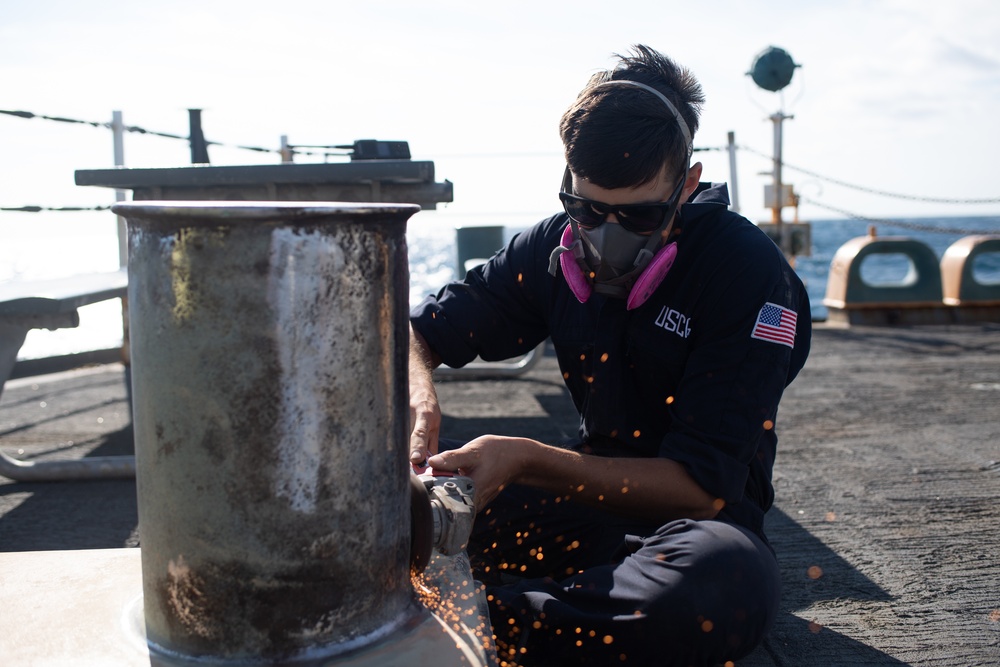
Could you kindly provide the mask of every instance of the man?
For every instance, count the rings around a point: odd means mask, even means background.
[[[411,462],[468,475],[475,483],[479,512],[468,551],[478,577],[486,583],[498,653],[507,664],[713,664],[745,655],[759,643],[774,621],[779,602],[779,573],[763,530],[763,517],[773,500],[771,473],[776,448],[775,421],[780,395],[804,364],[809,349],[810,309],[803,285],[773,243],[749,221],[729,211],[725,185],[700,185],[701,163],[689,164],[703,93],[689,71],[648,47],[638,46],[612,70],[595,75],[559,124],[568,167],[561,197],[565,210],[519,235],[487,263],[422,302],[411,312]],[[526,353],[550,336],[565,380],[581,418],[579,442],[564,447],[513,436],[484,435],[466,444],[439,442],[440,412],[430,372],[440,362],[459,367],[477,357],[496,361]]]

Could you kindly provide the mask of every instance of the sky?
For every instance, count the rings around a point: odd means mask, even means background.
[[[523,227],[555,212],[563,163],[557,128],[560,115],[594,72],[614,65],[614,55],[642,42],[669,55],[700,78],[707,98],[695,144],[708,181],[732,181],[728,155],[722,150],[731,131],[738,145],[736,181],[741,212],[753,221],[771,220],[763,200],[774,148],[772,114],[780,111],[793,117],[783,124],[784,177],[801,197],[799,219],[998,215],[1000,202],[973,205],[916,201],[914,197],[1000,199],[997,159],[1000,149],[1000,13],[993,0],[829,0],[716,0],[709,3],[639,0],[611,4],[607,0],[474,2],[454,0],[345,2],[339,0],[215,1],[5,0],[0,6],[0,109],[105,122],[119,109],[126,124],[186,136],[189,108],[202,108],[205,136],[212,141],[277,148],[283,134],[294,144],[348,144],[363,138],[408,141],[414,158],[434,161],[438,180],[453,181],[455,201],[438,211],[418,214],[419,224],[504,224]],[[0,206],[89,206],[111,203],[112,191],[74,185],[73,170],[111,167],[113,162],[111,133],[106,129],[0,115]],[[125,163],[132,167],[181,167],[191,161],[185,142],[129,133],[125,139]],[[799,65],[789,86],[779,94],[761,90],[746,76],[756,55],[771,45],[785,49]],[[210,147],[213,165],[277,163],[278,155]],[[29,214],[0,212],[0,239],[10,239]],[[33,217],[39,230],[59,212]],[[904,196],[888,197],[857,188],[875,189]]]

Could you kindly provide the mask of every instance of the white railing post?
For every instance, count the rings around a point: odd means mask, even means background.
[[[114,166],[119,167],[124,167],[124,128],[122,112],[117,110],[113,114],[111,127],[113,134]],[[119,252],[119,264],[121,268],[127,266],[127,232],[125,220],[122,216],[117,216],[117,232]],[[115,189],[115,202],[121,202],[126,200],[126,190]]]

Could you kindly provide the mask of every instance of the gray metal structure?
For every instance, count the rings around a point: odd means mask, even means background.
[[[108,187],[133,191],[133,200],[266,201],[317,201],[393,203],[400,202],[418,204],[423,209],[436,209],[437,203],[453,202],[453,187],[451,181],[435,182],[434,162],[403,160],[355,160],[342,163],[227,166],[196,166],[176,168],[79,170],[75,173],[76,185]]]
[[[419,209],[411,205],[283,205],[276,203],[165,202],[118,204],[114,210],[128,219],[133,399],[146,630],[149,641],[170,653],[226,659],[287,658],[312,647],[362,642],[408,620],[409,516],[398,508],[407,491],[407,267],[405,259],[405,220]],[[387,503],[373,503],[367,488],[374,479]]]
[[[405,220],[419,209],[415,205],[179,202],[133,203],[113,207],[129,221],[129,291],[134,413],[145,629],[151,652],[201,659],[243,662],[282,661],[346,654],[393,640],[427,619],[428,611],[415,603],[409,577],[410,516],[402,498],[408,498],[407,287]],[[451,639],[435,650],[458,661],[459,650]]]

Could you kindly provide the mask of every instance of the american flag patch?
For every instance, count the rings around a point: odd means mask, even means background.
[[[751,334],[751,338],[786,345],[793,348],[795,339],[797,316],[796,312],[769,302],[764,304],[759,313]]]

